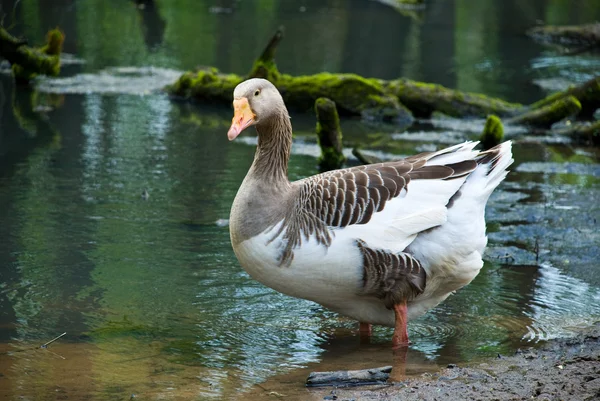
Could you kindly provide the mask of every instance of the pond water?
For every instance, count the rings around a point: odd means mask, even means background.
[[[287,32],[277,56],[279,68],[287,73],[352,72],[383,78],[403,76],[528,103],[566,85],[587,80],[600,70],[599,54],[568,55],[532,42],[521,33],[538,21],[556,24],[591,22],[600,19],[599,2],[580,0],[575,7],[566,1],[430,1],[423,12],[401,12],[371,0],[241,1],[156,1],[142,9],[133,2],[117,0],[56,1],[34,0],[0,1],[4,23],[36,44],[50,27],[60,26],[67,34],[65,64],[60,78],[38,80],[35,91],[15,87],[7,74],[0,75],[0,396],[9,399],[255,399],[276,390],[301,400],[309,396],[302,384],[308,371],[357,368],[391,365],[390,328],[376,328],[371,344],[360,344],[356,323],[309,302],[283,296],[250,279],[237,262],[230,246],[227,222],[230,205],[253,157],[255,140],[250,134],[231,144],[226,138],[230,109],[174,101],[158,90],[185,70],[204,64],[244,74],[277,26],[284,24]],[[600,151],[547,138],[535,138],[512,126],[506,132],[522,134],[514,146],[515,163],[509,176],[491,198],[488,208],[489,245],[484,268],[474,282],[408,327],[413,343],[407,355],[406,375],[416,375],[452,363],[466,363],[573,334],[600,319],[600,230]],[[367,125],[353,119],[342,122],[347,147],[361,145],[382,158],[400,157],[477,137],[483,121],[421,120],[406,133],[395,127]],[[297,135],[289,171],[292,180],[317,173],[313,115],[292,115]],[[65,332],[64,336],[43,349],[38,347]]]

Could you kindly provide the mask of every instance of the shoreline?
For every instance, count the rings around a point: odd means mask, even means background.
[[[386,385],[339,388],[326,387],[318,388],[300,388],[282,378],[281,387],[272,380],[257,386],[239,399],[331,400],[347,401],[372,400],[523,400],[527,399],[546,400],[600,400],[600,322],[574,337],[551,340],[541,347],[531,347],[517,350],[514,355],[491,358],[486,361],[458,366],[451,365],[434,373],[425,373]]]

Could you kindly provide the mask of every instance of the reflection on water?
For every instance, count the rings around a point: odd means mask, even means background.
[[[156,1],[153,7],[142,9],[127,1],[83,1],[63,6],[29,0],[18,2],[19,29],[31,37],[43,37],[44,26],[59,24],[67,33],[67,51],[86,63],[69,63],[59,79],[39,81],[40,89],[60,95],[15,89],[7,76],[0,76],[0,373],[0,394],[8,399],[127,399],[131,397],[189,399],[236,398],[242,390],[257,394],[256,382],[268,389],[287,383],[286,393],[299,392],[308,370],[356,369],[393,364],[389,346],[390,329],[377,327],[370,344],[360,344],[355,323],[309,302],[283,296],[255,282],[241,270],[231,250],[227,225],[230,205],[252,159],[254,139],[248,136],[230,144],[224,135],[231,117],[229,109],[174,102],[161,93],[145,94],[177,76],[173,70],[208,64],[242,74],[276,25],[285,21],[288,33],[278,57],[286,72],[350,71],[387,78],[402,75],[500,95],[519,101],[533,100],[541,94],[532,82],[554,67],[557,76],[576,81],[596,68],[597,57],[573,64],[551,61],[555,54],[512,34],[543,14],[550,22],[577,21],[600,11],[584,1],[586,14],[551,12],[558,3],[537,0],[508,20],[485,14],[491,10],[506,13],[518,8],[517,2],[432,2],[419,18],[405,17],[374,1],[306,1],[302,12],[293,2],[219,2],[232,13],[210,12],[213,2],[192,0],[178,5]],[[516,162],[513,171],[492,198],[488,210],[489,245],[484,268],[473,283],[408,327],[414,344],[407,355],[406,373],[413,376],[449,363],[467,362],[572,333],[600,318],[600,275],[596,273],[600,240],[598,227],[600,188],[598,150],[551,143],[518,142],[514,147]],[[476,137],[482,121],[423,122],[408,133],[344,120],[344,138],[349,148],[362,143],[382,159],[411,154]],[[294,180],[317,172],[313,116],[293,116],[297,135],[289,174]],[[492,26],[479,16],[495,17],[489,38],[479,28]],[[67,334],[44,350],[38,347],[66,330]],[[527,82],[524,93],[512,94],[519,82]],[[316,27],[315,37],[305,34],[304,26]],[[388,36],[401,38],[392,50]],[[253,27],[253,36],[242,32]]]

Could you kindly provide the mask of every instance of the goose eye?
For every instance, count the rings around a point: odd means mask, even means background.
[[[256,90],[254,94],[255,98],[257,96],[259,96],[260,92],[260,90]]]

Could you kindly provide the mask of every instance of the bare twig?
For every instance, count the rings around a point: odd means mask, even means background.
[[[65,332],[55,338],[40,346],[39,348],[47,348],[48,345],[54,342],[62,337],[68,333]]]

